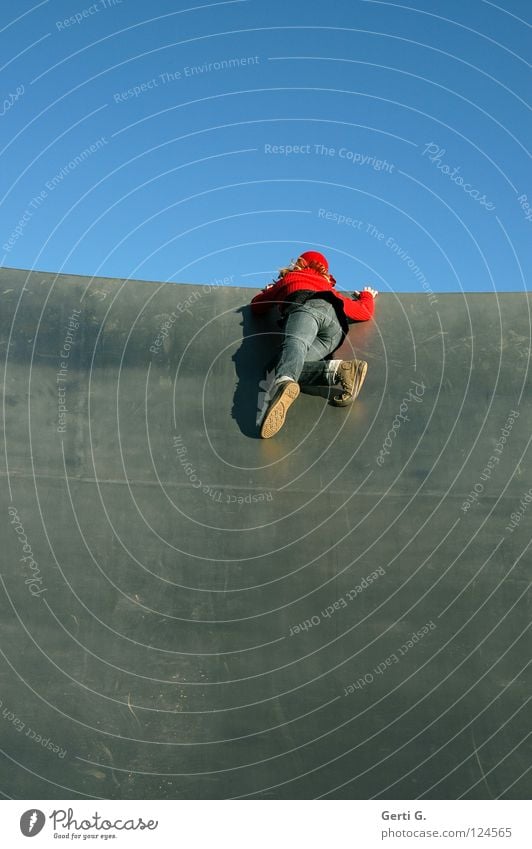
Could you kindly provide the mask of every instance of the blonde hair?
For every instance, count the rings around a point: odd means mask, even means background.
[[[292,260],[289,266],[281,268],[277,279],[281,279],[288,273],[305,269],[310,268],[318,272],[322,276],[329,281],[331,280],[331,276],[323,264],[313,261],[308,261],[300,257],[296,260]]]

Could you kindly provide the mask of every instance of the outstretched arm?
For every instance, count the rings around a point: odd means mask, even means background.
[[[340,292],[336,291],[335,294],[343,299],[345,314],[352,320],[364,321],[371,319],[374,313],[374,300],[378,294],[377,290],[367,286],[360,293],[354,292],[358,299],[354,300],[341,294]]]

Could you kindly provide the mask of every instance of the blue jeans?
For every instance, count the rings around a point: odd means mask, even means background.
[[[302,385],[329,386],[333,384],[331,366],[324,358],[333,353],[342,342],[343,332],[334,308],[329,301],[319,298],[313,298],[303,304],[287,304],[281,325],[283,332],[283,339],[280,350],[270,366],[275,372],[275,377],[288,376]]]

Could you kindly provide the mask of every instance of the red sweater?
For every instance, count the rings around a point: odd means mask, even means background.
[[[288,272],[283,277],[276,281],[271,288],[263,290],[252,299],[251,306],[253,313],[260,314],[267,310],[276,303],[284,301],[287,296],[299,290],[311,290],[329,292],[341,303],[345,315],[348,319],[362,321],[370,319],[373,315],[374,309],[374,299],[370,292],[361,291],[360,300],[355,300],[342,294],[326,279],[312,268]]]

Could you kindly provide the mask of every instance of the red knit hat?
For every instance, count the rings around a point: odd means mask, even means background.
[[[314,251],[307,251],[300,255],[299,259],[303,259],[308,262],[313,262],[318,263],[324,266],[328,272],[328,262],[326,258],[321,253]]]

